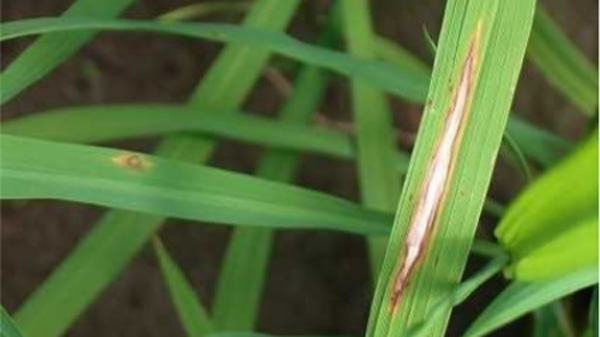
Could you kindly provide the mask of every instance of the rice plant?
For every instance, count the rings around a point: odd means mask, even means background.
[[[85,313],[102,299],[103,293],[147,247],[155,257],[153,279],[160,279],[180,330],[175,332],[187,336],[220,336],[313,335],[364,335],[368,337],[419,336],[594,336],[598,336],[598,84],[597,69],[554,19],[536,0],[446,0],[438,33],[426,28],[421,41],[431,51],[432,63],[418,56],[400,41],[378,34],[378,3],[366,0],[336,0],[321,2],[282,0],[196,2],[141,19],[126,13],[139,2],[127,0],[75,0],[61,16],[10,18],[0,24],[0,42],[6,45],[35,37],[0,73],[2,103],[9,112],[35,85],[44,86],[59,67],[69,66],[72,57],[94,44],[97,34],[109,39],[140,33],[166,40],[183,38],[206,49],[217,44],[221,48],[185,99],[178,102],[121,100],[49,108],[31,101],[34,111],[3,119],[0,132],[0,197],[17,217],[27,213],[32,201],[91,205],[104,211],[97,221],[48,275],[17,304],[2,304],[0,336],[54,337],[76,334],[73,327],[86,322]],[[359,328],[345,330],[346,320],[336,328],[281,331],[260,310],[270,295],[269,266],[276,257],[277,233],[350,233],[366,243],[339,254],[361,253],[368,276],[360,285],[367,295]],[[577,110],[585,128],[578,137],[564,137],[526,118],[522,111],[512,111],[525,60]],[[200,260],[203,249],[171,246],[165,238],[165,221],[180,218],[203,229],[210,224],[230,227],[213,290],[195,282],[172,249],[186,249]],[[333,162],[356,170],[344,183],[349,194],[296,183],[308,155],[327,159],[317,170],[332,171]],[[233,142],[260,149],[250,172],[219,166],[219,145]],[[347,95],[346,120],[321,112],[331,99],[331,91]],[[269,118],[248,103],[254,95],[279,101],[275,117]],[[508,185],[515,187],[512,196],[501,195],[491,188],[504,171],[511,173]],[[316,37],[310,39],[289,27],[310,16]],[[410,121],[405,106],[419,109],[418,129],[409,135]],[[154,151],[140,151],[129,142],[153,143],[147,139],[158,140]],[[361,272],[354,267],[342,277],[345,286]],[[318,296],[309,289],[296,289],[304,297]],[[222,151],[233,156],[245,155],[233,147]],[[483,305],[471,307],[475,298],[483,298]],[[320,317],[327,309],[313,308]],[[15,277],[3,268],[4,278]],[[526,327],[514,330],[514,321]],[[481,297],[482,287],[491,295]]]

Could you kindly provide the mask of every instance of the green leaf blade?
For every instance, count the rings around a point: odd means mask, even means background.
[[[285,56],[315,65],[330,69],[341,74],[357,74],[373,85],[382,88],[387,88],[399,96],[411,101],[423,101],[428,83],[428,78],[412,71],[405,71],[378,61],[362,62],[338,52],[333,51],[305,43],[283,34],[273,32],[256,27],[239,27],[234,25],[194,23],[162,22],[135,20],[62,19],[58,18],[41,18],[10,22],[1,24],[0,41],[41,33],[86,30],[154,31],[160,33],[176,34],[196,38],[249,45],[266,52],[271,50]],[[213,91],[223,94],[227,87],[214,87]],[[243,65],[244,58],[232,60],[232,64]],[[251,76],[238,78],[245,85]],[[236,71],[250,71],[253,67],[246,68],[242,67]],[[194,95],[192,99],[201,101],[203,96]],[[204,104],[208,109],[212,106]],[[228,70],[233,72],[235,67]]]
[[[351,89],[354,119],[356,123],[357,133],[357,153],[360,191],[362,204],[367,208],[385,211],[393,211],[400,193],[401,179],[394,167],[395,139],[395,132],[390,111],[384,93],[378,89],[358,79],[354,79],[351,83]],[[346,1],[342,3],[344,30],[347,42],[347,48],[351,54],[361,59],[368,60],[375,58],[375,34],[372,27],[371,16],[369,8],[369,1],[361,0],[359,1]],[[385,252],[387,241],[371,237],[368,241],[370,259],[374,283],[377,278]]]
[[[0,306],[0,337],[24,337],[18,326],[17,326],[10,316],[6,311],[3,306]]]
[[[160,227],[163,217],[118,210],[106,214],[93,230],[59,266],[57,270],[34,292],[17,313],[16,318],[27,333],[39,337],[55,337],[63,333],[100,292],[111,282]],[[237,110],[239,103],[248,95],[262,68],[269,58],[269,52],[249,53],[247,46],[231,45],[224,49],[217,59],[217,63],[207,73],[195,93],[195,97],[203,97],[207,100],[201,108],[206,109]],[[255,2],[243,25],[273,30],[282,30],[290,21],[299,1],[260,0]],[[171,137],[160,145],[158,153],[169,158],[193,162],[207,160],[214,146],[212,141],[204,141],[181,135]],[[240,74],[252,77],[255,81],[238,82],[233,69],[240,69]],[[75,271],[88,270],[90,266],[103,266],[100,270],[87,273],[80,273],[74,278],[70,276]],[[79,295],[68,297],[69,301],[65,301],[64,287]],[[49,316],[47,312],[60,312],[60,315]],[[240,64],[240,58],[246,62],[247,68]],[[227,93],[218,88],[229,88]]]
[[[37,40],[30,46],[0,74],[0,79],[2,83],[2,89],[0,93],[0,104],[4,104],[57,67],[78,50],[96,34],[92,31],[58,33],[45,35]],[[63,14],[62,18],[69,18],[93,15],[98,18],[111,18],[116,16],[126,9],[134,0],[105,0],[101,1],[91,0],[78,0],[73,3],[69,9]]]
[[[469,328],[465,334],[465,337],[476,337],[483,336],[514,320],[531,311],[541,307],[555,300],[592,285],[598,282],[598,267],[592,267],[551,280],[536,282],[514,282],[507,287],[484,311]]]
[[[166,282],[171,299],[177,311],[180,320],[188,337],[199,337],[211,334],[214,330],[210,319],[204,307],[199,301],[192,287],[186,279],[183,273],[171,256],[170,256],[160,239],[156,238],[153,241],[154,250],[158,258],[161,271]]]
[[[552,84],[579,107],[587,116],[593,116],[598,106],[598,71],[595,67],[574,45],[547,12],[541,6],[536,12],[534,27],[528,49],[528,56]]]
[[[3,142],[2,161],[2,198],[18,199],[29,198],[49,198],[78,201],[118,208],[189,219],[243,225],[265,226],[318,227],[322,225],[336,227],[340,225],[357,230],[385,234],[389,216],[377,212],[364,210],[351,202],[300,188],[217,169],[197,166],[131,152],[32,140],[4,135],[0,138]]]

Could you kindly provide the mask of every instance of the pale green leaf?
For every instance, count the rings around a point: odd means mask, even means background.
[[[586,265],[597,264],[598,235],[593,234],[598,232],[598,136],[595,132],[580,148],[558,165],[547,172],[531,185],[514,201],[496,229],[495,234],[503,245],[510,251],[514,264],[509,270],[509,274],[519,279],[530,280],[552,277]]]

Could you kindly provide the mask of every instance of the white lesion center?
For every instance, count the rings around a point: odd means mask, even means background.
[[[470,95],[475,64],[474,46],[472,45],[464,64],[458,85],[455,92],[452,106],[450,110],[441,136],[427,171],[423,186],[416,204],[409,226],[409,230],[405,243],[403,261],[395,279],[392,303],[394,309],[408,282],[409,277],[422,256],[427,245],[435,220],[445,195],[454,160],[455,150],[461,138],[461,130],[468,112]]]

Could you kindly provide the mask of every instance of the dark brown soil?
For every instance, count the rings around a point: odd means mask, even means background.
[[[88,104],[126,102],[184,102],[219,50],[219,45],[180,38],[138,33],[102,34],[61,67],[8,104],[2,111],[3,120],[51,108]],[[361,335],[364,331],[371,292],[364,241],[358,236],[329,232],[305,231],[280,231],[277,235],[259,322],[260,331],[277,334]],[[15,310],[90,229],[103,210],[96,207],[60,202],[3,203],[2,223],[2,304],[11,312]],[[183,334],[168,298],[152,251],[147,247],[99,298],[69,331],[68,336],[179,336]],[[225,226],[170,220],[160,234],[204,301],[210,304],[229,231]],[[441,21],[443,1],[427,0],[373,0],[378,31],[406,46],[424,59],[431,60],[422,32],[423,25],[436,36]],[[582,115],[552,89],[534,68],[527,64],[520,83],[514,110],[545,127],[567,137],[576,138],[584,128]],[[591,59],[597,60],[598,38],[598,1],[545,0],[543,4]],[[357,200],[356,172],[353,164],[306,155],[297,177],[297,184],[352,199]],[[3,0],[4,21],[39,16],[59,15],[72,0]],[[260,149],[229,142],[219,148],[211,164],[244,172],[253,172]],[[454,313],[448,336],[457,336],[500,288],[503,282],[499,279],[486,287]],[[322,111],[333,118],[349,121],[349,104],[344,80],[336,80],[327,93]],[[328,1],[306,0],[291,29],[294,35],[310,40],[316,35],[314,17]],[[249,110],[273,114],[280,102],[269,83],[262,80],[245,106]],[[128,17],[149,18],[192,1],[141,0],[126,13]],[[518,176],[505,165],[499,165],[492,190],[497,197],[506,200],[518,190]],[[420,108],[394,101],[399,127],[406,131],[416,131]],[[2,46],[4,67],[28,44],[30,40],[20,40]],[[527,319],[495,334],[499,336],[523,335],[529,328]],[[155,140],[143,140],[116,145],[149,151]],[[488,233],[494,219],[483,219],[481,232]],[[216,20],[234,21],[239,18],[233,15],[210,18]],[[468,270],[473,271],[482,261],[471,261]]]

